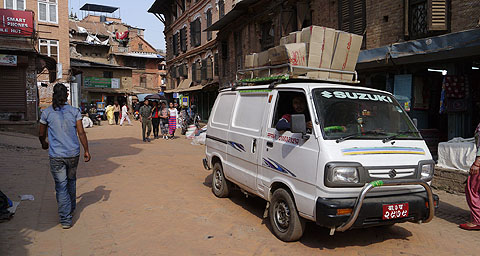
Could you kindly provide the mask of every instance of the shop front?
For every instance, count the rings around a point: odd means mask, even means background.
[[[434,37],[405,42],[361,52],[357,66],[358,71],[362,85],[369,87],[388,91],[394,94],[417,126],[435,156],[438,143],[457,137],[469,138],[473,136],[473,132],[480,119],[480,79],[480,29],[475,29]]]

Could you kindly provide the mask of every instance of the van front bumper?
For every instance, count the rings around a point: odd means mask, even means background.
[[[335,228],[339,231],[344,231],[350,228],[367,227],[372,226],[385,225],[409,221],[414,222],[425,221],[427,222],[431,220],[429,207],[427,207],[429,200],[427,191],[397,195],[366,197],[362,200],[362,204],[357,214],[356,218],[350,215],[355,214],[355,208],[358,207],[358,198],[317,198],[316,205],[316,224],[328,228]],[[382,219],[383,209],[383,205],[394,204],[409,203],[409,215],[404,218],[385,220]],[[344,215],[337,215],[337,209],[353,209],[352,213]],[[435,208],[438,208],[439,199],[438,195],[432,194]],[[352,224],[345,228],[346,224],[350,221]]]

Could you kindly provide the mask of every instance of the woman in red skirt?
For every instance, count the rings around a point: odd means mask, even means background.
[[[171,139],[173,139],[177,124],[178,111],[174,106],[172,102],[170,102],[169,105],[169,134]]]

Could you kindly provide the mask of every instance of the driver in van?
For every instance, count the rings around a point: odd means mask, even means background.
[[[307,133],[311,133],[311,131],[313,127],[311,119],[307,109],[307,106],[305,98],[299,95],[300,96],[295,96],[292,100],[292,104],[293,110],[296,112],[293,114],[304,114],[305,116],[306,121]],[[282,118],[277,122],[276,126],[276,130],[281,131],[286,131],[291,129],[291,114],[286,114],[282,116]]]

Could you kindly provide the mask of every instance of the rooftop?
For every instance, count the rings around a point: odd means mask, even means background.
[[[112,13],[119,9],[118,7],[107,6],[103,5],[93,4],[86,3],[79,9],[85,11],[101,12],[108,13]]]

